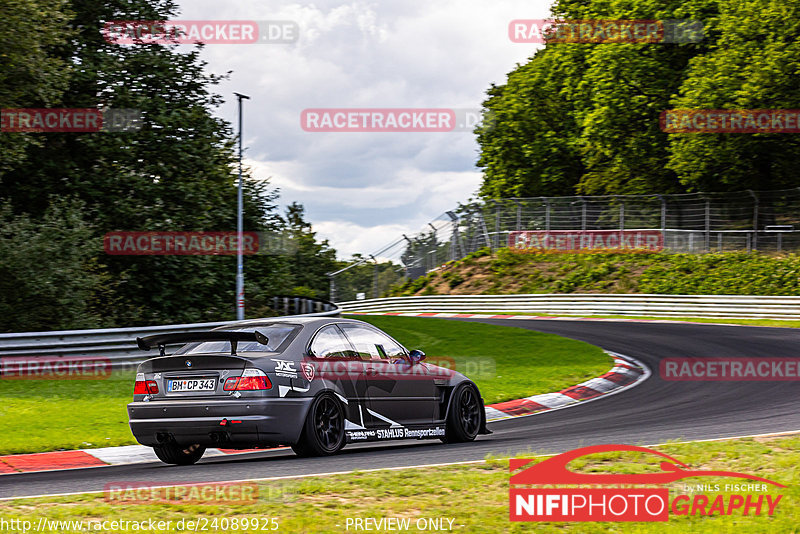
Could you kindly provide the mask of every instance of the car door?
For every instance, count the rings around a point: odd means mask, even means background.
[[[393,427],[429,423],[433,421],[434,410],[437,400],[437,390],[432,376],[427,373],[427,368],[422,364],[410,364],[406,358],[406,350],[389,337],[376,329],[356,323],[342,323],[341,328],[364,362],[368,385],[367,392],[369,409],[377,427]]]
[[[333,389],[346,399],[346,418],[349,424],[345,424],[348,430],[357,430],[369,427],[374,422],[367,409],[368,394],[367,389],[368,385],[366,375],[365,362],[358,357],[353,347],[340,329],[336,324],[331,324],[318,329],[309,345],[309,354],[316,359],[315,364],[317,376],[329,382]]]

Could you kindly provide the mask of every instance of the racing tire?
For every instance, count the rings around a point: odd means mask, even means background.
[[[333,395],[324,394],[315,398],[310,408],[298,443],[291,446],[293,450],[299,457],[318,456],[327,456],[335,454],[345,446],[344,411],[340,403]]]
[[[458,385],[452,394],[450,407],[447,417],[445,435],[441,440],[446,443],[457,443],[473,441],[479,433],[482,423],[482,417],[481,413],[482,405],[477,388],[471,382]]]
[[[191,445],[187,447],[173,443],[161,445],[155,446],[153,448],[156,455],[162,462],[174,465],[191,465],[197,462],[204,454],[206,448],[197,444]]]

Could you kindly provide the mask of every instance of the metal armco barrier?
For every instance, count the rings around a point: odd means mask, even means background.
[[[562,315],[609,315],[675,317],[800,319],[800,296],[739,296],[717,295],[595,294],[521,294],[517,295],[446,295],[399,297],[351,301],[338,303],[344,312],[429,312],[446,313],[511,312]]]
[[[135,338],[162,332],[171,332],[180,333],[206,330],[236,323],[236,321],[202,323],[107,329],[12,333],[0,334],[0,359],[10,357],[91,357],[106,358],[110,360],[113,368],[123,368],[132,367],[145,359],[159,355],[157,350],[146,352],[137,349]],[[323,300],[304,297],[275,297],[276,310],[294,314],[290,316],[337,316],[342,312],[337,305]],[[168,346],[172,350],[178,346]]]

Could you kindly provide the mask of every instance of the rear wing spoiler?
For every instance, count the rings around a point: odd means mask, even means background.
[[[231,345],[231,354],[235,356],[237,347],[239,341],[256,341],[264,345],[268,344],[268,338],[260,332],[222,331],[203,331],[199,332],[177,333],[158,334],[142,337],[137,337],[136,342],[139,349],[147,351],[157,346],[161,356],[165,356],[165,346],[169,344],[182,344],[194,342],[215,341],[228,341]]]

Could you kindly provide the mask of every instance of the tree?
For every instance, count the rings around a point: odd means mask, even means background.
[[[14,215],[8,202],[0,204],[0,331],[8,332],[112,326],[103,309],[110,303],[111,280],[100,260],[100,249],[92,238],[92,227],[85,219],[80,203],[56,199],[39,220],[33,219],[28,214]]]
[[[659,117],[684,82],[689,61],[707,51],[714,36],[712,32],[700,43],[549,43],[526,63],[510,73],[506,85],[490,87],[484,106],[491,119],[488,126],[477,130],[481,153],[477,164],[484,169],[485,177],[480,191],[483,198],[583,194],[638,194],[680,192],[684,190],[677,173],[666,165],[670,152],[669,136],[660,130]],[[641,0],[611,0],[607,1],[561,0],[552,8],[555,20],[646,20],[685,19],[708,20],[716,11],[716,0],[667,1]]]
[[[292,202],[286,209],[285,215],[286,223],[286,232],[293,245],[294,251],[289,256],[290,268],[294,285],[292,293],[304,294],[321,298],[327,295],[329,283],[328,274],[335,270],[336,265],[335,250],[331,248],[327,240],[317,241],[315,232],[313,232],[312,225],[305,220],[305,208],[296,202]]]
[[[69,14],[66,10],[67,0],[4,0],[0,5],[0,101],[0,109],[13,108],[47,107],[56,103],[65,87],[70,70],[68,60],[55,54],[56,47],[63,46],[72,33],[67,25]],[[0,137],[0,182],[4,173],[25,159],[27,149],[41,140],[38,136],[22,133],[3,133]]]
[[[69,41],[51,39],[48,60],[57,65],[76,65],[61,82],[62,90],[42,105],[71,108],[133,109],[142,111],[141,130],[121,132],[33,134],[37,143],[24,146],[25,158],[17,158],[1,172],[0,196],[9,199],[12,212],[38,218],[50,209],[54,198],[68,198],[81,203],[85,219],[92,221],[90,241],[99,252],[102,236],[109,231],[236,231],[236,138],[230,124],[214,116],[213,112],[223,99],[212,91],[223,77],[207,74],[200,58],[201,45],[183,53],[176,45],[119,45],[105,41],[100,29],[107,20],[168,20],[177,16],[177,5],[171,0],[71,0],[68,24],[72,32]],[[236,256],[102,256],[103,268],[113,282],[115,305],[104,310],[103,321],[125,326],[232,319],[235,315],[234,301]],[[296,229],[302,240],[301,251],[290,261],[284,256],[268,253],[245,257],[246,297],[255,311],[263,310],[269,295],[284,294],[301,285],[324,291],[319,272],[336,254],[327,244],[317,244],[310,230]],[[286,226],[276,207],[277,192],[265,181],[254,181],[247,170],[244,183],[244,230],[279,233]],[[56,70],[41,69],[42,76],[54,78],[49,85],[56,86]],[[48,259],[57,271],[60,259],[54,255]],[[34,94],[33,86],[20,86],[19,91]],[[26,2],[35,5],[34,0],[12,0],[12,4]],[[315,253],[320,253],[319,266],[314,263]],[[0,86],[0,96],[10,91]]]
[[[670,104],[673,109],[797,109],[800,102],[800,3],[771,0],[748,0],[744,1],[721,0],[719,15],[712,23],[712,31],[719,36],[707,54],[693,58],[689,65],[686,77]],[[795,134],[741,134],[685,133],[671,135],[668,167],[678,175],[682,184],[689,190],[711,190],[776,189],[800,186],[797,169],[800,158],[800,145]]]

